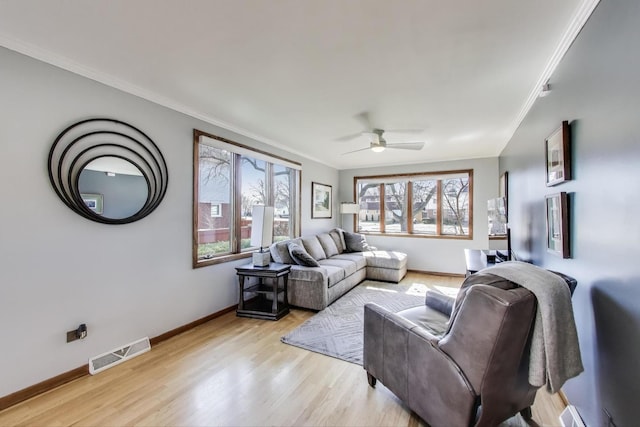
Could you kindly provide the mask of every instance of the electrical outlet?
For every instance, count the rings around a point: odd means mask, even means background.
[[[76,340],[79,339],[76,335],[76,330],[71,330],[73,331],[68,331],[66,334],[66,342],[68,343]]]
[[[80,324],[78,328],[74,330],[66,332],[66,342],[68,343],[79,339],[83,339],[86,338],[87,334],[88,334],[86,324]]]

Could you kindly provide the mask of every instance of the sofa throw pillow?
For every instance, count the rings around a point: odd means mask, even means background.
[[[286,241],[282,242],[278,242],[271,244],[269,248],[273,261],[277,263],[285,263],[284,258],[285,255],[291,262],[290,256],[288,252],[287,245],[290,241]]]
[[[319,265],[317,261],[309,255],[305,249],[302,246],[295,243],[290,243],[288,246],[289,253],[292,259],[298,264],[303,266],[314,267],[318,267]]]
[[[345,240],[346,250],[349,252],[360,252],[372,250],[366,241],[366,237],[362,234],[343,231],[343,235]]]

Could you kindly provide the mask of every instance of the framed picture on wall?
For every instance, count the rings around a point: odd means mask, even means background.
[[[87,207],[91,210],[97,214],[103,214],[103,195],[101,194],[81,193],[81,197]]]
[[[332,186],[315,182],[312,182],[312,218],[332,218]]]
[[[570,140],[570,127],[568,121],[563,121],[561,127],[545,140],[546,160],[546,186],[553,186],[571,179],[571,163]]]
[[[570,258],[569,237],[568,206],[568,197],[566,192],[559,193],[546,196],[547,251],[563,258]]]

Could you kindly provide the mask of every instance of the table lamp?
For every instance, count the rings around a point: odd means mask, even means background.
[[[358,203],[348,202],[341,202],[339,211],[341,215],[352,215],[358,214],[360,210],[360,207]],[[342,220],[342,216],[341,216],[340,221],[341,219],[341,228],[343,228]]]
[[[272,242],[273,234],[274,206],[254,205],[252,209],[251,245],[253,247],[259,247],[259,251],[253,253],[253,265],[262,267],[270,265],[270,251],[264,251],[264,248],[270,246]]]

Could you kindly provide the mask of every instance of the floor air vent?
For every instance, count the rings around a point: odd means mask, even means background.
[[[563,411],[559,418],[561,423],[563,427],[586,427],[580,416],[577,410],[573,405],[569,405]]]
[[[134,342],[89,359],[89,372],[93,375],[146,352],[151,348],[148,336],[144,338]]]

